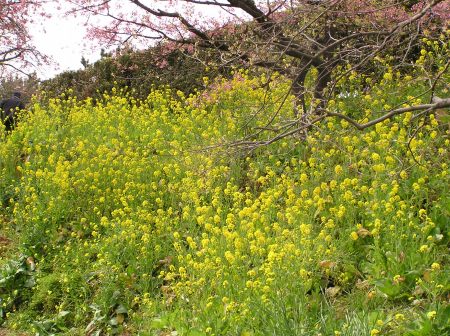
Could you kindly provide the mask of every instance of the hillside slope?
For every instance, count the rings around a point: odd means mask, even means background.
[[[432,114],[413,119],[410,112],[361,132],[340,119],[329,119],[300,137],[286,138],[250,152],[237,151],[233,146],[213,146],[246,137],[257,127],[282,124],[292,116],[291,99],[280,110],[279,103],[290,83],[274,76],[267,92],[264,78],[251,78],[239,72],[231,81],[215,82],[208,91],[187,97],[181,92],[154,90],[144,101],[114,89],[94,104],[92,98],[80,101],[68,94],[32,105],[14,132],[0,139],[0,179],[2,230],[17,242],[17,250],[2,260],[0,280],[1,315],[6,327],[47,335],[425,335],[449,334],[448,229],[450,214],[449,134]],[[365,92],[354,89],[352,95],[337,97],[333,102],[341,111],[361,121],[374,117],[382,104],[395,106],[424,88],[398,74],[384,78]],[[270,139],[272,130],[266,129],[253,139]],[[421,98],[414,98],[413,104],[421,104]],[[447,89],[438,88],[442,97]]]

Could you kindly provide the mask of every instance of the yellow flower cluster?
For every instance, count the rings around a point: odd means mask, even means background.
[[[252,128],[265,126],[275,114],[274,123],[291,118],[292,105],[286,103],[280,111],[277,103],[289,84],[274,76],[270,93],[260,87],[266,78],[250,78],[241,71],[230,81],[216,82],[213,90],[186,97],[181,94],[173,95],[169,89],[153,91],[144,102],[122,92],[104,95],[101,101],[61,97],[33,107],[33,112],[0,147],[2,188],[9,190],[8,206],[14,223],[23,230],[22,245],[45,267],[53,269],[62,289],[58,297],[58,309],[76,311],[75,322],[82,323],[92,302],[99,302],[113,311],[123,301],[129,309],[128,319],[136,326],[153,329],[153,323],[140,321],[131,311],[140,312],[152,320],[164,314],[178,317],[159,329],[192,327],[208,334],[246,334],[266,328],[267,334],[276,334],[276,328],[317,330],[324,301],[331,305],[349,294],[375,301],[380,294],[393,299],[414,294],[412,284],[426,274],[430,279],[425,289],[437,288],[445,264],[438,257],[443,248],[442,219],[445,189],[450,183],[447,160],[449,140],[437,133],[437,124],[422,121],[412,139],[407,126],[413,117],[407,114],[397,120],[382,122],[363,132],[352,129],[346,121],[330,120],[309,133],[306,139],[280,142],[258,150],[255,156],[244,157],[230,148],[206,147],[248,135]],[[398,76],[389,71],[382,76],[382,83],[395,81]],[[328,315],[340,315],[338,303]],[[398,312],[394,320],[401,324],[405,317]],[[377,92],[364,99],[370,105]],[[370,335],[381,334],[378,328],[371,328]],[[342,334],[334,326],[329,330],[336,335]],[[380,100],[370,108],[388,103]],[[382,301],[376,309],[384,309]]]

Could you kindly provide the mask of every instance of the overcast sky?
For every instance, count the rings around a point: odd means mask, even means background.
[[[36,68],[39,77],[43,79],[52,77],[58,73],[68,70],[76,70],[82,68],[81,61],[82,55],[92,62],[100,58],[100,47],[94,52],[90,51],[92,46],[92,41],[86,41],[85,36],[86,33],[82,18],[77,18],[64,16],[61,12],[54,10],[51,18],[40,22],[31,30],[34,37],[34,42],[38,50],[44,54],[52,58],[52,64],[48,66],[44,65]]]
[[[67,10],[68,6],[61,3],[62,9],[58,11],[54,3],[46,5],[45,11],[52,16],[48,19],[40,19],[30,31],[34,37],[34,42],[38,50],[44,54],[50,57],[53,61],[50,66],[43,65],[36,68],[36,72],[41,79],[45,79],[50,78],[61,72],[69,70],[76,70],[82,68],[81,59],[83,55],[91,64],[100,58],[100,51],[102,47],[95,41],[85,39],[86,29],[84,25],[88,17],[82,15],[78,17],[64,15],[64,10]],[[196,14],[201,15],[205,14],[209,17],[224,18],[223,12],[217,10],[213,11],[211,7],[199,6]],[[90,20],[99,20],[99,17],[91,17]]]

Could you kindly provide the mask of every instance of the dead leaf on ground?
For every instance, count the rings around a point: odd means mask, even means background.
[[[31,271],[34,271],[36,267],[35,263],[34,258],[30,256],[26,260],[26,262],[28,266]]]
[[[363,290],[365,290],[369,288],[370,286],[370,284],[368,280],[361,281],[363,280],[358,279],[355,285],[358,289]]]
[[[0,244],[7,245],[11,243],[11,239],[7,238],[3,236],[0,236]]]
[[[372,235],[370,231],[362,227],[363,228],[358,229],[357,233],[358,235],[359,236],[363,238],[368,237],[366,236],[370,236]]]
[[[339,293],[341,289],[339,286],[334,286],[336,287],[330,287],[325,290],[325,295],[330,298],[336,297]]]
[[[165,258],[158,261],[158,265],[163,266],[167,266],[171,264],[172,262],[172,258],[173,260],[172,256],[169,256],[165,257]]]
[[[331,268],[337,265],[336,264],[336,263],[332,261],[328,260],[324,260],[319,262],[319,266],[323,268]]]

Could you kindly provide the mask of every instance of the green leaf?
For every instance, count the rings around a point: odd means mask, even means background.
[[[159,329],[166,327],[167,323],[168,322],[164,319],[160,318],[156,318],[152,320],[151,324],[150,324],[152,328]]]
[[[111,299],[114,301],[118,300],[119,299],[121,294],[119,290],[115,290],[117,291],[114,291]]]
[[[118,314],[128,314],[128,310],[121,304],[115,309],[115,313]]]
[[[109,320],[109,324],[114,327],[118,326],[119,324],[119,323],[116,317],[114,317]]]
[[[378,290],[392,298],[397,297],[400,293],[401,295],[402,290],[401,286],[393,284],[389,279],[381,279],[376,281],[375,282],[375,286],[376,286]]]
[[[61,311],[59,312],[57,317],[60,318],[62,318],[68,315],[69,313],[70,315],[70,311]]]
[[[34,287],[35,283],[36,283],[34,278],[33,277],[29,277],[25,282],[24,285],[25,288],[30,288]]]
[[[190,336],[204,336],[204,332],[200,332],[202,331],[195,329],[193,329],[189,331],[187,335]]]

